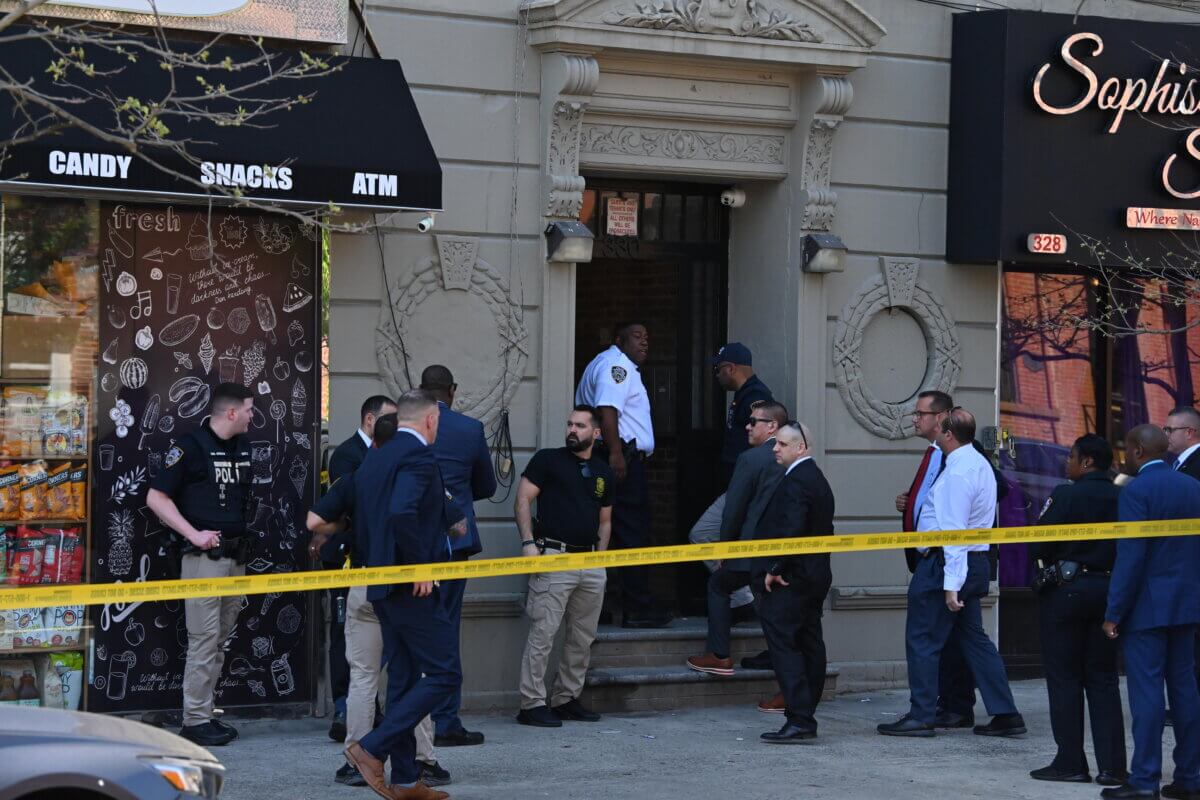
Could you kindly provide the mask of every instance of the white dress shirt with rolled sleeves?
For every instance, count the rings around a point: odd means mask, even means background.
[[[946,467],[930,489],[920,513],[918,528],[919,532],[994,528],[996,513],[996,484],[992,465],[969,444],[960,447],[946,457]],[[988,551],[988,544],[944,547],[944,591],[959,591],[965,582],[967,571],[967,552]]]

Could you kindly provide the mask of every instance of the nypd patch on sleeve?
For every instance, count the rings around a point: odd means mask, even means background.
[[[627,377],[627,371],[622,367],[617,365],[611,366],[611,375],[615,383],[622,384]]]
[[[1044,516],[1051,507],[1053,502],[1053,498],[1048,496],[1039,514],[1039,519]]]
[[[164,459],[164,466],[167,468],[171,468],[181,460],[183,456],[183,451],[178,445],[174,445],[167,452]]]

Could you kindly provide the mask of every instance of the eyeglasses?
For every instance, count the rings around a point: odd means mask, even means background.
[[[757,424],[767,424],[775,422],[773,419],[764,418],[750,417],[748,421],[748,424],[751,428]]]
[[[1175,432],[1194,431],[1197,429],[1192,426],[1181,426],[1177,427],[1167,426],[1163,426],[1161,430],[1169,436]]]
[[[713,366],[713,370],[714,374],[718,374],[726,368],[730,368],[734,366],[731,362],[723,362]]]
[[[944,412],[932,411],[924,411],[917,409],[913,411],[911,416],[916,417],[920,417],[928,415],[932,417]]]

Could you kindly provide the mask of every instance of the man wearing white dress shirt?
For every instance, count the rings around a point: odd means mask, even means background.
[[[894,723],[882,724],[876,729],[883,735],[927,737],[935,735],[939,658],[952,632],[956,633],[987,710],[994,718],[987,724],[973,727],[976,735],[1013,736],[1027,732],[1015,705],[1002,661],[995,646],[982,627],[981,599],[988,594],[990,569],[986,544],[937,548],[918,548],[919,560],[909,586],[906,643],[911,707],[909,713]],[[944,455],[944,464],[920,510],[917,530],[923,532],[993,528],[996,515],[996,483],[990,462],[972,447],[976,429],[975,417],[961,408],[953,408],[942,422],[937,443]]]

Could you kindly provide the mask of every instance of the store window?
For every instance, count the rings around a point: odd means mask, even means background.
[[[94,422],[91,381],[97,341],[99,205],[94,202],[31,199],[7,195],[0,199],[0,260],[3,314],[0,318],[0,526],[0,569],[9,586],[82,582],[88,579],[90,531],[88,485],[89,452]],[[88,635],[82,606],[6,610],[0,623],[0,702],[72,709],[80,708],[84,689],[84,659]]]

